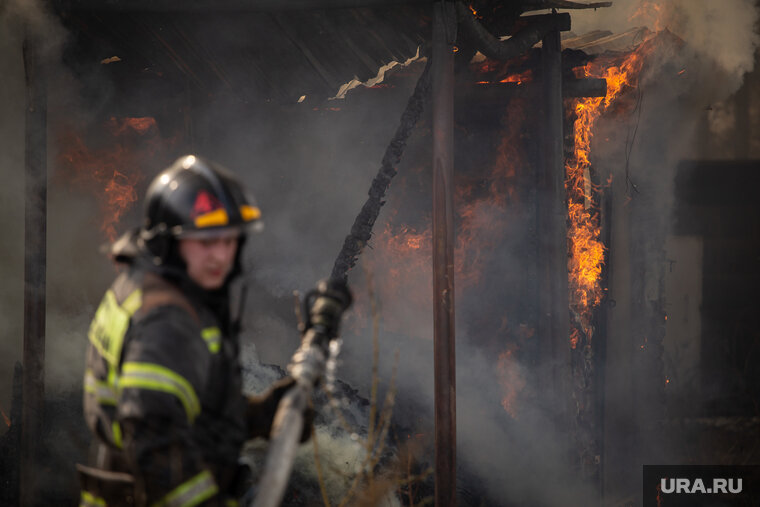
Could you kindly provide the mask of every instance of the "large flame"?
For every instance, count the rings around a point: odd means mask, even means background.
[[[471,297],[480,297],[476,291],[487,279],[486,272],[518,206],[517,176],[526,159],[525,144],[521,142],[525,119],[530,113],[531,103],[512,98],[505,113],[512,121],[506,122],[500,135],[495,159],[487,172],[458,172],[455,192],[456,231],[455,260],[456,287],[458,301]],[[573,105],[576,116],[574,153],[567,162],[567,179],[570,257],[568,263],[572,308],[581,318],[585,332],[590,338],[592,310],[602,299],[601,277],[605,248],[600,239],[599,216],[589,177],[591,144],[595,122],[628,87],[634,86],[642,63],[642,55],[638,51],[626,56],[599,58],[582,69],[583,75],[606,78],[609,92],[605,98],[580,99]],[[395,185],[403,190],[390,194],[388,220],[384,227],[370,242],[371,269],[383,275],[376,277],[378,295],[383,307],[384,329],[415,337],[429,337],[429,322],[425,316],[432,314],[431,289],[432,234],[429,215],[419,218],[411,225],[402,219],[399,210],[414,200],[403,182],[405,176],[411,185],[414,175],[406,174]],[[510,416],[517,417],[520,397],[527,384],[520,362],[521,346],[533,333],[530,327],[510,329],[504,324],[492,338],[502,351],[494,355],[495,374],[501,389],[501,405]],[[516,83],[532,80],[531,74],[527,72],[490,80]],[[495,73],[489,60],[480,65],[479,71]],[[505,320],[505,315],[490,315],[483,318]],[[574,329],[572,344],[578,344],[579,332]]]
[[[602,268],[605,260],[605,247],[600,238],[600,226],[598,209],[590,177],[590,159],[593,131],[596,121],[614,102],[624,90],[636,86],[647,53],[651,51],[651,46],[642,44],[637,50],[621,57],[600,58],[582,68],[586,77],[604,78],[608,84],[606,97],[578,99],[575,103],[574,142],[573,156],[566,160],[569,228],[568,235],[570,254],[568,263],[570,295],[570,306],[578,317],[586,337],[590,340],[593,333],[591,325],[593,308],[600,304],[603,294],[601,283]],[[578,331],[573,330],[570,339],[571,346],[575,349],[579,339]]]

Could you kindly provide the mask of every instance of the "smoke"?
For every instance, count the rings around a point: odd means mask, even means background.
[[[291,291],[305,291],[330,272],[335,257],[360,207],[415,82],[407,78],[391,89],[351,91],[341,104],[247,105],[221,98],[193,105],[194,138],[187,138],[144,168],[146,182],[175,157],[191,150],[218,161],[239,174],[260,203],[266,228],[248,240],[246,262],[251,268],[252,289],[246,309],[244,361],[285,364],[298,344]],[[650,69],[640,101],[640,113],[600,121],[593,155],[595,166],[613,174],[616,229],[624,230],[629,220],[624,203],[634,200],[642,227],[652,227],[654,244],[667,235],[672,207],[672,179],[677,161],[695,153],[694,130],[706,106],[735,92],[752,66],[757,45],[757,10],[749,0],[712,3],[705,0],[651,3],[616,0],[612,9],[573,12],[574,32],[581,34],[593,29],[608,29],[618,33],[636,25],[669,30],[685,40],[688,50],[680,54],[674,49]],[[518,360],[509,361],[510,375],[526,381],[523,394],[516,400],[514,418],[502,408],[503,389],[496,369],[501,322],[492,323],[481,314],[507,316],[512,332],[532,317],[513,299],[530,299],[531,295],[509,293],[531,275],[522,263],[526,256],[515,240],[530,232],[516,217],[491,216],[484,205],[475,221],[504,221],[504,241],[488,252],[489,273],[477,283],[483,288],[475,297],[458,299],[457,368],[459,464],[467,478],[463,487],[484,490],[493,501],[551,505],[590,505],[589,491],[575,484],[564,468],[570,442],[557,431],[552,412],[533,390],[531,366]],[[97,250],[104,239],[94,218],[100,213],[95,196],[63,179],[51,147],[48,240],[48,326],[47,385],[55,392],[80,388],[87,328],[92,312],[115,272]],[[45,34],[46,50],[53,60],[65,35],[50,16],[30,2],[5,2],[0,50],[4,85],[0,90],[0,178],[0,226],[5,237],[0,243],[0,318],[5,325],[0,340],[0,404],[8,411],[12,362],[21,356],[23,273],[23,154],[24,82],[19,15],[28,20],[36,33]],[[433,374],[432,316],[430,311],[410,312],[413,289],[433,294],[429,275],[418,270],[407,288],[383,295],[380,375],[385,383],[391,378],[394,350],[399,350],[397,421],[432,438]],[[344,328],[345,344],[339,376],[365,394],[369,393],[372,342],[368,327],[368,299],[361,269],[355,269],[350,278],[358,301]],[[76,124],[86,125],[108,107],[112,84],[97,75],[74,78],[56,65],[51,100],[66,114],[76,110]],[[319,441],[328,462],[338,467],[358,455],[353,440],[327,439],[320,432]],[[411,173],[413,160],[430,160],[425,119],[416,130],[399,169],[402,175]],[[627,417],[625,403],[630,397],[622,378],[609,378],[611,409]],[[89,78],[88,87],[105,89],[95,110],[85,110],[76,88]],[[630,301],[629,286],[612,286],[611,296],[618,301],[617,316]],[[639,261],[653,267],[647,276],[654,279],[663,265],[659,250]],[[134,92],[141,111],[161,108],[147,93]],[[398,179],[392,183],[388,195],[415,198]],[[121,230],[138,223],[138,209],[121,221]],[[376,280],[389,276],[375,264],[366,263]],[[374,228],[376,238],[389,218],[387,208]],[[495,151],[493,146],[478,146],[469,156]],[[209,22],[208,32],[225,32],[226,26]],[[225,89],[208,91],[210,97],[225,97]],[[410,206],[430,209],[425,197]],[[624,318],[613,332],[627,334]],[[427,181],[423,172],[409,178]],[[623,457],[620,466],[635,466]],[[655,16],[657,4],[665,14]],[[259,387],[274,378],[265,376]],[[685,67],[685,77],[674,78]]]
[[[23,339],[24,209],[24,172],[25,76],[22,46],[25,37],[36,40],[38,59],[57,62],[59,49],[64,36],[60,26],[39,1],[11,0],[0,5],[0,69],[3,75],[3,86],[0,92],[0,111],[3,121],[0,126],[0,178],[4,182],[0,187],[0,224],[3,231],[3,240],[0,244],[0,275],[3,281],[0,288],[0,321],[4,323],[0,343],[0,404],[7,413],[9,409],[13,363],[21,360]]]
[[[14,361],[20,359],[22,348],[23,314],[20,302],[23,292],[24,201],[22,197],[24,189],[23,171],[24,163],[24,132],[22,127],[24,123],[24,80],[20,38],[7,17],[0,19],[4,36],[0,36],[0,71],[4,77],[0,93],[0,114],[4,120],[0,124],[0,179],[4,182],[0,187],[0,228],[3,232],[3,238],[0,242],[0,279],[4,280],[0,285],[0,321],[3,325],[0,337],[0,405],[7,414],[10,409],[11,385]]]
[[[4,78],[1,104],[3,116],[1,142],[2,209],[4,240],[1,244],[3,277],[2,294],[7,303],[1,305],[5,325],[1,343],[3,377],[0,381],[0,401],[7,406],[12,363],[21,359],[23,304],[24,200],[24,144],[25,72],[21,46],[25,38],[33,42],[47,82],[48,151],[47,278],[46,386],[53,393],[69,390],[81,384],[85,335],[82,331],[100,295],[94,295],[105,287],[98,279],[113,272],[96,248],[86,248],[99,242],[96,219],[97,212],[92,194],[83,193],[59,179],[57,133],[63,107],[76,106],[76,83],[61,61],[63,48],[68,36],[57,17],[38,1],[10,1],[3,3],[0,57]]]
[[[602,366],[609,376],[604,387],[607,402],[605,452],[609,496],[630,494],[639,488],[638,475],[623,471],[640,470],[641,464],[673,459],[681,442],[667,442],[668,434],[656,432],[664,410],[663,400],[656,398],[662,373],[656,362],[630,356],[630,351],[658,338],[645,325],[658,317],[656,303],[666,299],[661,286],[666,265],[664,243],[671,230],[675,170],[680,160],[698,156],[697,129],[709,105],[726,99],[742,85],[744,74],[752,69],[758,38],[755,28],[758,13],[752,2],[735,2],[719,6],[690,2],[688,6],[672,3],[662,6],[657,18],[645,13],[634,15],[642,5],[630,3],[586,15],[574,23],[574,31],[580,34],[592,29],[611,29],[617,32],[651,21],[650,29],[668,30],[686,43],[681,47],[675,39],[664,35],[641,80],[640,89],[629,93],[620,107],[597,124],[592,155],[594,169],[612,177],[611,198],[613,239],[609,247],[616,256],[609,296],[617,305],[610,315],[608,363]],[[458,461],[466,476],[471,473],[493,501],[552,505],[593,503],[593,487],[586,489],[562,464],[574,450],[566,435],[559,434],[554,419],[557,413],[542,403],[532,404],[530,367],[517,361],[510,362],[513,376],[529,379],[514,420],[500,407],[501,391],[490,348],[480,346],[491,329],[477,331],[477,312],[494,315],[490,301],[505,301],[494,280],[498,272],[502,284],[518,277],[525,259],[499,250],[504,259],[496,262],[488,251],[491,280],[483,280],[476,300],[458,297],[457,369]],[[432,376],[432,315],[427,311],[412,315],[418,307],[412,302],[420,288],[433,290],[423,271],[410,270],[410,279],[380,301],[382,318],[390,324],[382,331],[381,375],[390,377],[390,350],[402,350],[398,378],[400,398],[397,407],[399,420],[431,432],[428,418],[433,409]],[[347,330],[343,374],[354,385],[367,389],[369,337],[360,325]],[[350,276],[354,288],[364,289],[358,269]],[[503,231],[510,249],[519,232]],[[406,192],[397,179],[388,193]],[[376,224],[375,239],[388,217],[387,212]],[[390,270],[373,273],[376,279],[388,276]],[[407,157],[399,170],[411,171]],[[511,308],[510,317],[527,318]],[[631,387],[631,378],[646,379]],[[476,324],[464,324],[473,318]]]
[[[320,477],[326,496],[332,505],[339,505],[349,497],[352,505],[369,505],[387,507],[396,507],[401,505],[396,496],[396,481],[391,477],[378,476],[374,478],[375,490],[368,492],[352,488],[354,479],[360,472],[366,453],[362,443],[347,434],[336,434],[323,427],[316,427],[314,436],[317,442],[319,461],[319,471],[316,464],[314,446],[311,440],[298,448],[283,505],[295,504],[302,498],[312,501],[321,498]],[[244,450],[244,461],[252,468],[254,485],[259,482],[267,450],[267,442],[259,440],[247,444]],[[370,496],[364,503],[359,500],[363,495]]]
[[[5,28],[19,40],[26,33],[38,41],[43,54],[52,57],[56,56],[66,35],[60,24],[54,16],[46,7],[42,1],[36,0],[9,0],[0,5],[0,14],[3,18]]]
[[[66,35],[56,18],[39,1],[11,0],[0,4],[0,71],[4,77],[0,91],[0,170],[0,226],[4,234],[0,246],[0,321],[3,325],[0,334],[0,407],[10,416],[13,363],[22,362],[24,306],[25,165],[25,109],[26,105],[25,72],[22,48],[25,40],[31,41],[48,81],[48,114],[61,96],[61,81],[67,73],[61,64],[61,51]],[[81,239],[79,219],[89,213],[76,214],[84,202],[66,194],[66,189],[48,186],[47,261],[47,305],[45,366],[46,416],[44,452],[36,479],[45,485],[34,488],[58,496],[55,501],[41,493],[37,501],[53,503],[63,497],[75,497],[77,485],[72,461],[80,461],[85,447],[79,397],[70,394],[80,392],[85,338],[82,330],[93,305],[82,298],[82,288],[97,271],[91,257],[68,242],[75,238]],[[48,143],[48,175],[54,174],[55,149]],[[11,491],[5,484],[0,497],[13,500],[17,492]],[[5,462],[2,467],[9,472],[14,464]],[[56,285],[69,275],[65,287]],[[48,129],[48,140],[55,130]],[[77,277],[77,284],[67,283]],[[65,252],[65,260],[57,256]]]
[[[760,43],[760,35],[757,29],[760,11],[755,0],[729,0],[718,2],[707,0],[615,0],[612,7],[593,11],[573,11],[573,33],[582,34],[596,29],[622,33],[632,28],[644,26],[654,31],[668,30],[683,39],[696,55],[695,63],[704,60],[715,63],[722,81],[711,100],[722,100],[741,86],[745,74],[754,68],[755,53]]]
[[[626,472],[645,463],[686,461],[693,442],[686,442],[684,434],[668,434],[659,424],[666,416],[677,417],[670,407],[682,402],[664,387],[662,341],[694,343],[695,336],[665,335],[664,316],[671,308],[664,282],[673,253],[664,251],[667,239],[674,234],[673,221],[675,176],[680,161],[701,158],[708,152],[706,132],[725,134],[736,127],[724,103],[742,85],[745,73],[753,69],[757,44],[757,11],[752,2],[725,2],[708,6],[702,2],[689,2],[688,8],[674,2],[661,5],[661,25],[649,28],[666,29],[683,39],[684,44],[664,32],[653,42],[656,51],[648,59],[637,90],[622,99],[613,113],[598,120],[591,154],[593,169],[611,175],[611,186],[604,191],[612,205],[607,219],[611,229],[609,290],[608,325],[605,389],[605,444],[606,494],[624,496],[640,487],[639,477]],[[635,6],[623,3],[617,17],[607,14],[609,24],[617,20],[622,31]],[[695,387],[680,385],[682,392]]]

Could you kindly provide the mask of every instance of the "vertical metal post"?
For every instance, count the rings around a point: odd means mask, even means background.
[[[456,432],[455,343],[454,310],[454,248],[452,187],[453,183],[453,127],[454,43],[456,35],[456,17],[453,2],[436,2],[433,7],[432,87],[433,141],[433,270],[435,417],[435,502],[436,507],[452,506],[456,505],[456,479],[455,466]]]
[[[29,34],[27,30],[22,49],[26,81],[25,150],[25,268],[24,303],[23,392],[21,448],[21,505],[34,505],[34,492],[39,490],[34,483],[39,446],[42,436],[44,405],[45,306],[46,302],[46,234],[47,146],[47,100],[43,66],[36,36]]]
[[[539,271],[539,316],[538,329],[541,346],[542,361],[546,368],[548,388],[555,398],[552,403],[562,409],[560,425],[566,422],[567,412],[570,358],[569,335],[569,310],[567,248],[567,209],[563,144],[563,122],[564,114],[562,94],[562,72],[560,32],[556,30],[551,32],[543,39],[542,60],[542,95],[543,113],[541,161],[538,177],[538,208],[539,240],[538,249]]]

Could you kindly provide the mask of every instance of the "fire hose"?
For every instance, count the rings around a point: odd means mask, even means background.
[[[295,384],[283,397],[279,404],[273,423],[265,466],[253,507],[275,507],[281,504],[290,475],[304,424],[304,412],[310,402],[316,384],[324,374],[331,341],[337,337],[342,315],[352,302],[352,296],[345,282],[338,279],[322,280],[315,290],[308,292],[304,298],[304,314],[308,318],[304,324],[302,343],[293,356],[288,367],[288,373],[295,379]]]
[[[407,141],[422,112],[424,101],[430,88],[430,65],[429,60],[402,115],[400,124],[384,155],[380,170],[372,183],[367,201],[362,208],[336,260],[330,279],[319,284],[317,289],[306,295],[302,314],[308,316],[301,345],[292,358],[288,368],[289,374],[296,380],[296,385],[285,394],[280,402],[273,423],[265,467],[254,502],[252,507],[276,507],[282,502],[295,457],[304,422],[303,414],[312,397],[315,383],[324,375],[331,342],[335,339],[342,314],[350,306],[352,298],[346,284],[347,273],[354,265],[363,247],[370,238],[372,228],[381,208],[385,192],[396,172],[394,165],[399,162]]]
[[[316,290],[306,295],[302,314],[308,316],[301,345],[292,358],[288,368],[289,373],[296,381],[296,385],[283,396],[274,419],[265,466],[253,507],[275,507],[281,504],[290,475],[304,422],[303,414],[312,396],[315,383],[324,375],[331,342],[335,339],[342,314],[351,305],[352,297],[346,285],[347,273],[354,265],[361,251],[370,238],[373,225],[384,202],[383,197],[396,171],[395,166],[400,160],[408,139],[422,112],[425,99],[430,89],[430,60],[429,60],[402,115],[400,124],[383,157],[380,169],[372,183],[368,198],[357,217],[337,257],[329,280],[321,282]]]

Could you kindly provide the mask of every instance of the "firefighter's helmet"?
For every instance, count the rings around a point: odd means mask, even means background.
[[[140,233],[143,243],[154,257],[154,262],[161,263],[167,261],[174,238],[213,236],[230,229],[238,229],[243,240],[249,229],[260,225],[261,213],[254,201],[231,172],[219,165],[194,155],[187,155],[180,158],[157,176],[150,185],[146,194],[144,223]]]

